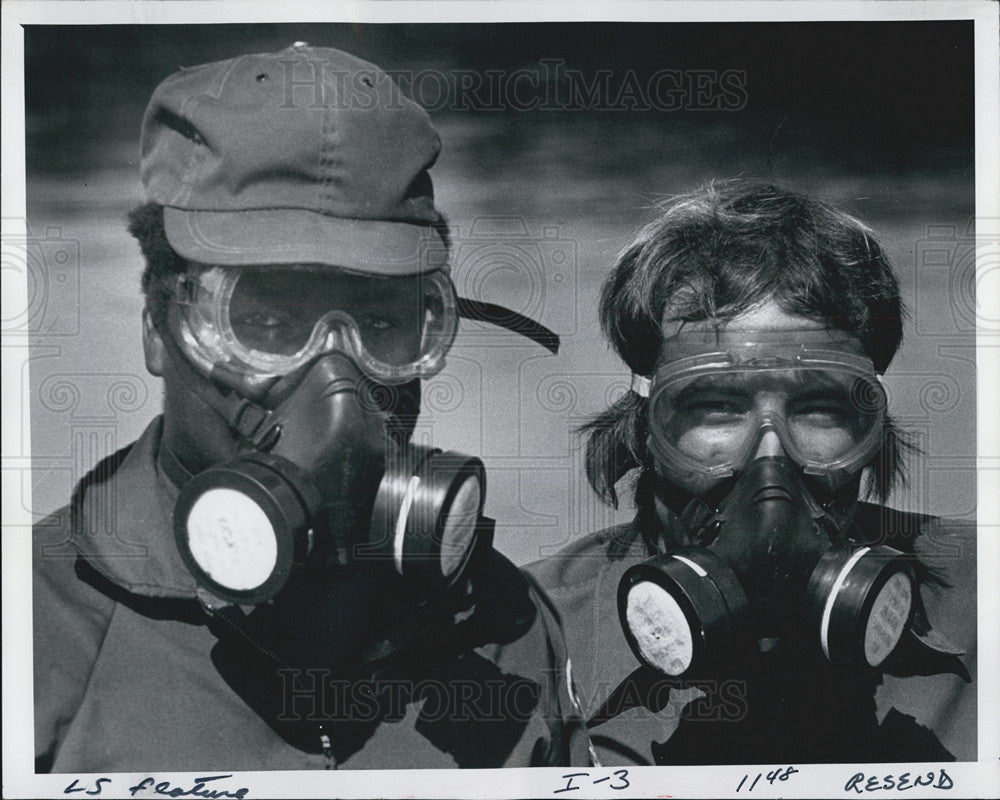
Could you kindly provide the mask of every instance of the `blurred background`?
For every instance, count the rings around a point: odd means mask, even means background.
[[[22,497],[36,519],[66,503],[75,483],[97,460],[133,440],[159,411],[161,388],[144,370],[141,346],[140,254],[125,229],[124,216],[141,201],[137,140],[143,108],[156,84],[179,67],[285,47],[295,41],[343,48],[396,74],[403,91],[430,110],[443,138],[443,154],[432,172],[438,203],[454,225],[454,274],[460,293],[500,303],[539,319],[563,337],[558,357],[508,333],[465,322],[446,370],[426,385],[418,440],[481,455],[488,469],[487,513],[498,518],[497,547],[520,564],[548,555],[575,537],[633,515],[627,493],[618,511],[601,505],[586,484],[576,427],[627,389],[629,375],[605,345],[596,323],[597,296],[617,252],[665,197],[713,179],[766,180],[834,202],[871,225],[895,262],[910,312],[902,349],[886,377],[892,412],[925,451],[909,461],[909,484],[891,498],[897,507],[972,519],[975,514],[975,275],[972,248],[975,179],[972,22],[571,24],[28,26],[25,31],[29,308],[17,324],[31,337],[31,476],[22,478]]]

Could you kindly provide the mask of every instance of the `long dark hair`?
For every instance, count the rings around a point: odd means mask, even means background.
[[[858,336],[879,373],[885,372],[901,341],[904,311],[895,274],[871,230],[858,220],[830,206],[774,186],[727,182],[711,183],[662,203],[656,218],[639,231],[621,253],[602,290],[599,312],[602,329],[619,356],[637,376],[651,374],[663,340],[662,325],[666,310],[671,320],[690,321],[732,318],[772,298],[788,313],[820,320]],[[646,443],[646,401],[631,391],[580,428],[587,437],[587,476],[592,487],[605,502],[618,507],[615,485],[630,470],[640,468],[634,488],[641,514],[644,497],[650,497],[654,474]],[[883,501],[896,481],[903,479],[902,452],[910,446],[889,419],[883,447],[870,464],[866,493]]]

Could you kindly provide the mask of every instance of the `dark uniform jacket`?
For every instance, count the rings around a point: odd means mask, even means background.
[[[619,621],[616,592],[623,572],[652,555],[632,522],[583,537],[554,556],[527,567],[557,607],[570,650],[575,685],[598,761],[603,765],[643,764],[868,762],[976,760],[976,586],[975,527],[970,524],[899,512],[862,503],[856,515],[859,526],[884,533],[887,543],[916,554],[922,564],[935,570],[947,585],[923,581],[919,592],[933,629],[922,637],[942,650],[965,650],[961,659],[920,645],[897,648],[889,673],[844,672],[808,655],[777,655],[756,671],[737,668],[709,679],[684,681],[663,676],[640,664],[627,643]]]
[[[36,525],[34,555],[34,673],[36,769],[59,772],[251,770],[342,768],[484,767],[581,764],[589,762],[586,736],[568,689],[565,647],[555,617],[536,587],[507,561],[496,555],[491,594],[478,604],[463,630],[475,630],[475,648],[438,643],[424,652],[410,649],[407,659],[382,671],[378,680],[337,696],[340,706],[321,704],[322,730],[310,726],[318,711],[315,696],[292,698],[292,725],[269,724],[246,701],[274,701],[267,693],[237,692],[232,683],[252,681],[252,671],[224,679],[212,661],[217,641],[196,598],[194,579],[182,563],[172,534],[171,517],[177,489],[164,475],[158,454],[162,423],[157,419],[125,455],[108,459],[80,484],[73,504]],[[518,615],[517,635],[510,635],[509,616]]]

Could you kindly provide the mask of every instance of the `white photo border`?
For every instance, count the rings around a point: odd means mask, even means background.
[[[976,219],[993,222],[992,234],[1000,233],[1000,135],[997,6],[994,2],[696,2],[690,3],[624,2],[613,5],[585,0],[570,2],[355,2],[336,5],[294,3],[188,2],[11,2],[3,3],[3,236],[25,234],[15,226],[26,214],[24,147],[23,24],[46,24],[177,23],[333,21],[342,22],[630,21],[951,20],[975,20],[976,64]],[[977,342],[979,577],[979,762],[946,764],[953,790],[878,791],[879,797],[995,796],[1000,787],[1000,682],[987,676],[1000,674],[1000,574],[1000,430],[993,412],[1000,383],[1000,344],[981,330]],[[30,497],[7,495],[20,485],[3,480],[3,792],[6,797],[62,797],[75,777],[78,787],[97,788],[102,797],[129,797],[128,789],[145,775],[37,775],[33,773],[31,676],[30,541],[18,533],[30,529]],[[585,769],[538,768],[471,771],[428,770],[242,773],[225,782],[226,788],[249,787],[248,797],[546,797],[565,784],[565,774],[589,772]],[[779,765],[733,765],[716,767],[656,767],[628,768],[629,788],[611,789],[612,781],[582,783],[574,797],[734,797],[741,776]],[[5,339],[3,355],[3,472],[30,467],[28,347]],[[776,790],[784,797],[850,796],[841,789],[854,771],[872,771],[871,765],[798,766],[802,772]],[[5,320],[26,304],[27,289],[20,275],[10,278],[5,264],[2,293]],[[978,260],[978,286],[990,293],[999,286],[993,271],[998,245],[984,242]],[[942,765],[895,765],[879,767],[878,772],[924,772]],[[197,774],[157,774],[175,786],[191,787]],[[590,778],[614,776],[615,768],[592,768]],[[1000,292],[988,300],[1000,308]]]

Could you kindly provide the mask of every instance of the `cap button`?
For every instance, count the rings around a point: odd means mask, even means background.
[[[290,46],[290,48],[305,48],[309,47],[308,43],[304,41],[294,41]]]

